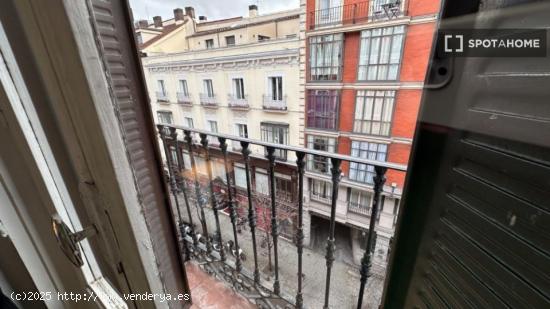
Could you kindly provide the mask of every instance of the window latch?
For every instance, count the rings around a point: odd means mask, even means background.
[[[78,232],[72,232],[68,226],[59,218],[54,217],[52,220],[52,226],[54,234],[57,240],[58,244],[63,252],[67,257],[74,265],[78,267],[83,267],[84,263],[80,246],[79,247],[79,242],[98,233],[97,228],[93,225],[89,226]]]

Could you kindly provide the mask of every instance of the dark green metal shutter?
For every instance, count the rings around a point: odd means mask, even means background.
[[[387,308],[550,308],[550,58],[465,58],[441,59],[434,55],[425,91],[406,186],[383,304]],[[533,1],[483,1],[481,5],[475,1],[446,1],[440,29],[503,28],[550,28],[550,3]]]

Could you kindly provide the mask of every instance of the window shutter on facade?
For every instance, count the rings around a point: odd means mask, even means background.
[[[146,87],[140,66],[140,62],[134,40],[134,35],[130,13],[126,1],[118,0],[105,1],[91,0],[91,7],[93,18],[93,23],[97,36],[98,47],[103,58],[105,73],[116,102],[115,108],[118,115],[122,133],[125,139],[129,157],[135,176],[135,184],[139,191],[142,210],[150,232],[153,249],[161,274],[160,274],[167,293],[185,293],[189,290],[187,280],[177,244],[175,227],[168,207],[167,190],[161,176],[162,167],[160,153],[156,145],[157,134],[151,114],[151,109],[147,98]]]

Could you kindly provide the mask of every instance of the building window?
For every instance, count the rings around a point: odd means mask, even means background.
[[[161,101],[165,102],[168,101],[167,94],[167,93],[164,80],[157,80],[157,92],[156,90],[157,101]]]
[[[236,132],[239,137],[248,138],[248,134],[247,125],[245,124],[236,124]]]
[[[207,39],[206,41],[205,39],[205,44],[207,49],[211,49],[214,48],[214,40],[212,39]]]
[[[280,201],[284,201],[288,202],[292,201],[292,182],[291,180],[278,177],[275,177],[276,191],[276,195],[278,200]]]
[[[320,201],[326,203],[331,203],[332,195],[332,187],[330,182],[314,179],[310,179],[310,198],[313,200]]]
[[[234,173],[235,181],[235,185],[240,188],[245,188],[245,190],[247,186],[246,177],[246,171],[245,169],[240,167],[234,166]]]
[[[205,159],[201,157],[197,156],[194,156],[195,161],[196,169],[199,174],[205,175],[207,174],[206,163]]]
[[[159,123],[168,124],[173,124],[173,117],[172,112],[168,111],[157,111],[157,114]]]
[[[179,89],[181,93],[185,96],[189,96],[188,86],[187,85],[187,81],[185,80],[179,80]]]
[[[354,125],[354,132],[374,135],[389,136],[391,125],[394,105],[395,91],[366,91],[362,90],[357,92]]]
[[[371,203],[372,197],[372,193],[366,191],[349,188],[348,191],[348,210],[354,212],[368,215],[370,212]]]
[[[213,133],[218,133],[218,128],[217,121],[209,120],[207,120],[207,130]],[[217,137],[209,135],[208,137],[209,143],[215,145],[219,144],[219,141]]]
[[[213,133],[217,133],[218,131],[217,121],[209,120],[207,120],[207,127],[209,131]]]
[[[242,124],[238,123],[239,124],[235,124],[235,132],[238,137],[248,138],[248,129],[246,124]],[[233,150],[239,150],[242,148],[240,142],[238,141],[233,141],[233,145],[232,146]]]
[[[164,80],[158,80],[157,82],[157,86],[159,93],[165,96],[166,96],[166,91],[165,84]]]
[[[269,182],[267,174],[260,172],[257,171],[255,174],[255,191],[258,193],[265,195],[269,195]]]
[[[276,101],[282,101],[283,99],[283,85],[282,80],[283,80],[282,76],[274,76],[268,78],[269,85],[268,88],[269,94],[268,94],[271,100]]]
[[[342,34],[332,34],[328,35],[310,37],[310,80],[321,80],[334,81],[341,80],[342,53],[343,39]]]
[[[183,161],[184,169],[189,170],[191,169],[191,161],[190,156],[187,152],[183,152],[182,158],[183,156]]]
[[[236,99],[245,99],[244,86],[244,82],[243,78],[234,78],[233,80],[232,78],[233,84],[233,89],[234,95]]]
[[[224,165],[220,162],[214,159],[210,161],[210,162],[212,170],[212,179],[218,179],[225,183],[226,183],[225,170],[225,169]]]
[[[365,30],[361,31],[361,40],[358,73],[358,80],[397,80],[403,46],[404,30],[404,26],[389,27]]]
[[[307,137],[307,148],[322,151],[336,153],[336,140],[335,138],[319,136],[309,135]],[[307,166],[308,170],[320,173],[330,173],[330,169],[331,165],[329,158],[323,156],[313,155],[309,154],[307,160]]]
[[[382,144],[370,142],[366,142],[352,141],[351,154],[352,157],[381,161],[386,161],[387,151],[388,144]],[[360,164],[352,162],[350,163],[349,178],[359,182],[363,182],[372,184],[375,173],[374,166],[365,164]]]
[[[227,36],[225,37],[226,45],[227,46],[234,46],[235,44],[235,36],[233,35],[231,36]]]
[[[337,125],[339,102],[339,96],[337,90],[308,90],[307,113],[307,127],[313,128],[333,130],[337,129]]]
[[[188,128],[194,128],[194,123],[192,118],[188,117],[184,117],[184,126]]]
[[[284,144],[284,145],[288,144],[288,133],[289,129],[288,125],[282,124],[265,123],[261,123],[261,135],[262,141],[279,144]],[[276,159],[281,160],[286,160],[287,154],[286,150],[279,149],[275,149],[274,156],[275,154]],[[267,155],[267,149],[266,152]]]
[[[203,86],[205,94],[210,98],[213,98],[214,96],[213,84],[211,79],[204,79],[203,82]]]

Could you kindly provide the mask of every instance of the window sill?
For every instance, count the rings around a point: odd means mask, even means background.
[[[96,301],[101,304],[103,308],[110,309],[127,309],[128,307],[121,296],[119,295],[105,278],[102,278],[90,283],[89,286],[92,291],[97,297]]]

